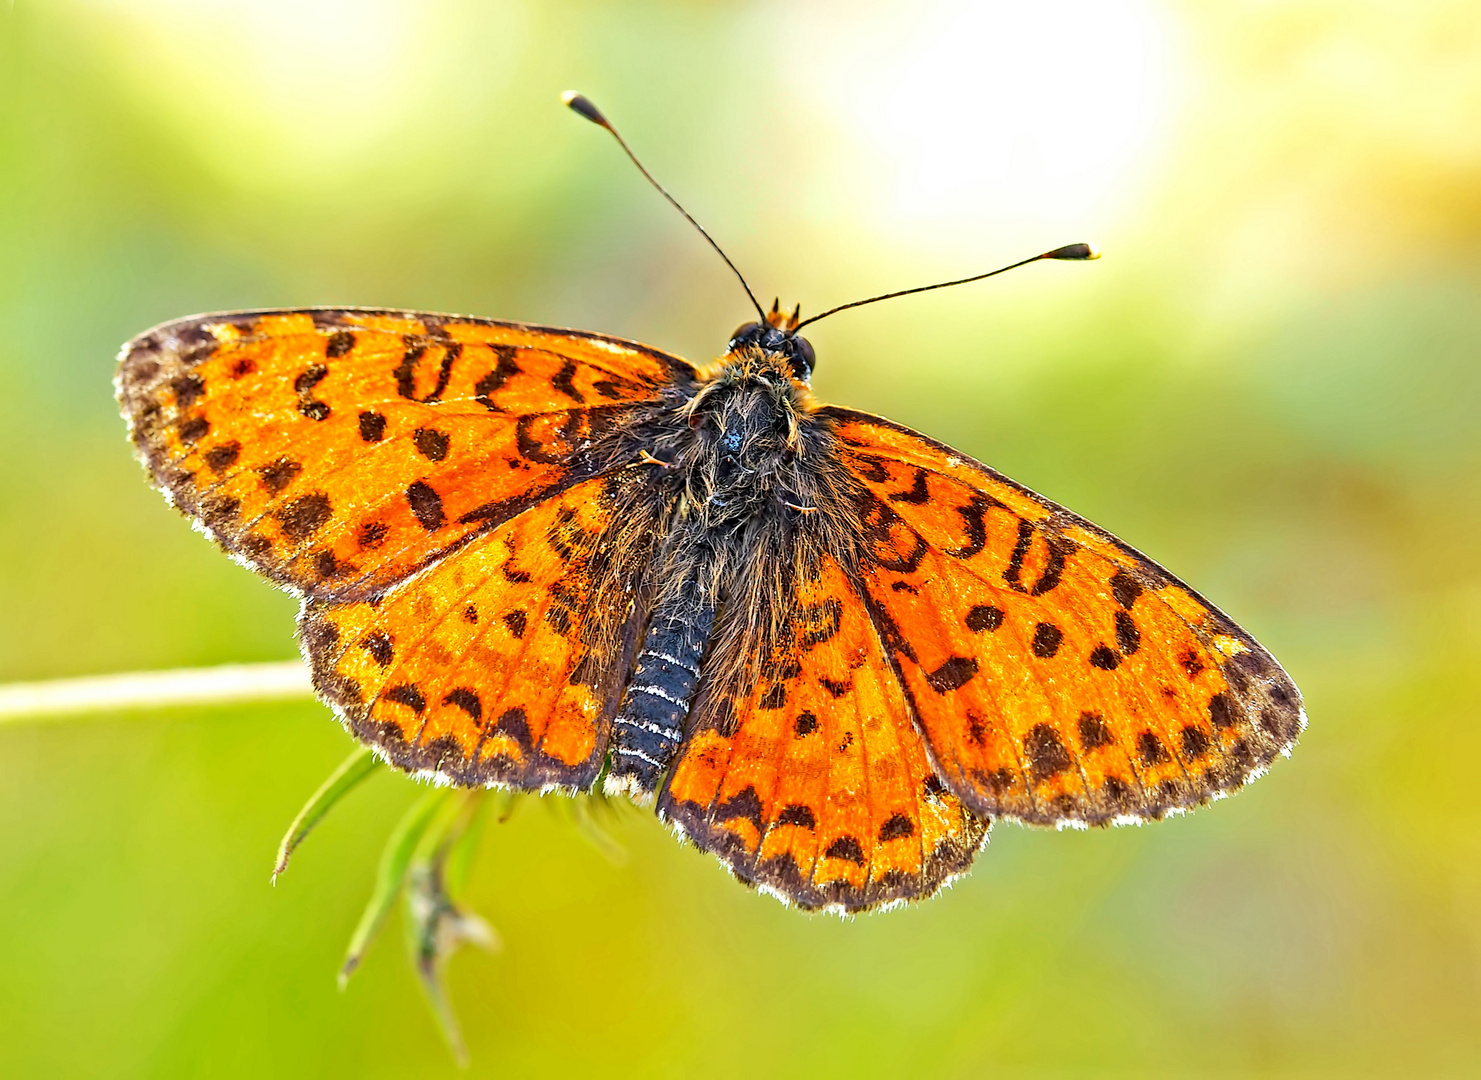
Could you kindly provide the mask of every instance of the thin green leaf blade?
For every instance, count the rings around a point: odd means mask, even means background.
[[[425,834],[439,812],[456,793],[451,789],[439,788],[428,792],[409,809],[392,832],[382,854],[372,895],[354,932],[339,974],[339,985],[343,989],[385,921],[405,880],[414,855]]]
[[[278,876],[286,870],[291,855],[313,829],[343,797],[380,768],[382,763],[373,755],[368,746],[358,746],[330,775],[303,806],[285,834],[278,848],[272,875],[274,885]]]

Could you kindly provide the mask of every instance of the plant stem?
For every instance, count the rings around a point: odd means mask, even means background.
[[[0,685],[0,724],[105,712],[307,698],[313,696],[308,675],[300,660],[119,674]]]

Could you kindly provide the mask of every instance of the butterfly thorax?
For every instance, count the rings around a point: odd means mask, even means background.
[[[704,374],[698,392],[676,413],[683,426],[677,430],[675,466],[684,479],[683,512],[701,520],[708,529],[740,527],[772,509],[798,504],[800,431],[811,401],[805,386],[791,376],[785,357],[751,348],[730,354]]]

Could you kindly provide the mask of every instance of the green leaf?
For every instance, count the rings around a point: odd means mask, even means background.
[[[380,768],[381,762],[375,758],[367,746],[360,746],[336,768],[299,811],[279,845],[272,876],[274,885],[278,876],[286,870],[291,855],[313,829],[341,798]]]
[[[453,789],[437,788],[428,792],[410,808],[394,828],[382,853],[371,897],[354,932],[339,974],[339,983],[342,990],[381,928],[405,880],[414,855],[425,834],[440,810],[459,793]]]
[[[483,810],[490,800],[485,789],[466,792],[460,800],[449,801],[424,832],[413,857],[406,881],[407,945],[429,1005],[449,1049],[460,1066],[468,1065],[468,1057],[455,1012],[448,1001],[441,977],[443,963],[464,944],[474,944],[493,952],[500,946],[498,935],[483,918],[458,906],[448,888],[450,856],[470,846]]]

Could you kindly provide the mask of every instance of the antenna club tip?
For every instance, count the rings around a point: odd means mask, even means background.
[[[561,94],[561,102],[573,111],[593,123],[605,128],[610,128],[610,124],[598,108],[584,95],[576,91],[568,90]]]
[[[1101,258],[1101,252],[1095,245],[1082,242],[1061,247],[1046,253],[1040,257],[1046,259],[1087,261]]]

